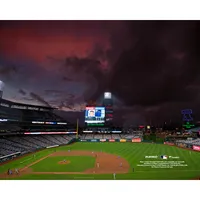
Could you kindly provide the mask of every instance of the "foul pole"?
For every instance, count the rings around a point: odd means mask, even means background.
[[[78,139],[78,127],[79,119],[77,119],[77,123],[76,134],[76,139]]]

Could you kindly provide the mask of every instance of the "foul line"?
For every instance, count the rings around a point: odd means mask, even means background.
[[[50,154],[37,160],[34,162],[26,166],[20,170],[21,172],[32,166],[41,161],[47,158],[53,154],[54,153]]]
[[[27,159],[19,163],[21,164],[29,160],[33,159],[34,158],[31,158]]]

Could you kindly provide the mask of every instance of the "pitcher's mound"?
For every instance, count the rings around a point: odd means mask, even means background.
[[[64,165],[65,164],[69,164],[71,162],[67,160],[68,161],[59,161],[58,164]]]

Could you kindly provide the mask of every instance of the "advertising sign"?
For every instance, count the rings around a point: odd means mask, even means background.
[[[132,138],[132,142],[136,143],[140,143],[141,142],[141,138],[134,138],[133,140]]]
[[[126,139],[120,139],[120,142],[126,142]]]
[[[97,140],[96,139],[92,139],[91,142],[97,142]]]
[[[193,145],[193,150],[200,151],[200,146],[197,146]]]
[[[33,124],[44,124],[46,122],[36,121],[32,121]]]
[[[0,123],[1,122],[9,121],[7,119],[0,119]]]
[[[115,142],[115,139],[109,139],[109,142]]]
[[[87,142],[87,140],[83,139],[79,140],[82,142]]]
[[[72,131],[70,132],[26,132],[23,134],[75,134],[78,132]]]
[[[164,142],[164,144],[172,146],[174,146],[174,143],[170,142]]]
[[[106,142],[106,139],[100,139],[100,142]]]

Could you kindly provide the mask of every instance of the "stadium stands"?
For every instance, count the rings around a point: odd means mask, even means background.
[[[28,153],[31,152],[51,146],[58,145],[63,145],[68,144],[74,137],[75,139],[75,135],[42,135],[38,136],[32,135],[22,135],[18,136],[8,136],[0,137],[0,158],[4,156],[5,156],[19,152],[22,154]],[[7,160],[5,159],[0,160],[0,162],[3,161]]]
[[[176,143],[181,143],[189,145],[195,145],[200,146],[200,138],[196,139],[190,140],[177,140]]]
[[[103,140],[104,139],[112,139],[112,135],[110,134],[104,134]]]
[[[86,134],[84,139],[93,139],[94,135],[92,134]]]
[[[93,138],[96,139],[103,139],[103,135],[101,134],[94,134]]]
[[[111,138],[112,136],[112,139],[121,139],[121,136],[118,134],[112,134]]]

